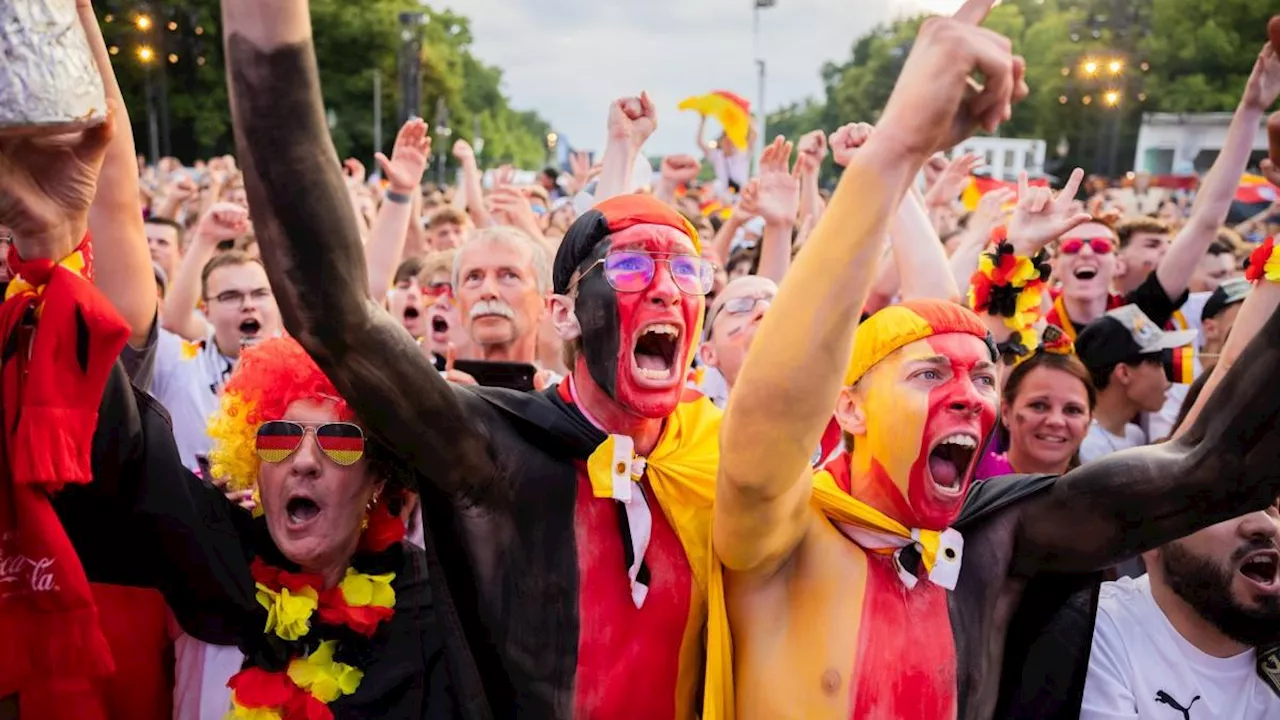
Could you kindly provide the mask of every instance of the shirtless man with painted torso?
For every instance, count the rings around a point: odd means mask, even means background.
[[[994,349],[976,317],[961,308],[931,301],[890,308],[858,328],[860,309],[875,275],[885,225],[916,173],[933,152],[951,147],[979,125],[992,131],[1026,93],[1021,59],[1012,56],[1008,40],[979,27],[993,2],[970,0],[954,16],[925,22],[877,130],[845,172],[825,216],[795,263],[759,331],[724,419],[713,543],[723,564],[736,684],[728,700],[740,718],[988,718],[1020,701],[1016,687],[1037,683],[1024,673],[1026,648],[1025,613],[1046,604],[1040,590],[1054,579],[1086,574],[1215,522],[1268,506],[1280,487],[1271,466],[1280,454],[1280,395],[1257,388],[1274,388],[1280,372],[1280,317],[1270,317],[1247,348],[1213,380],[1215,386],[1172,442],[1117,454],[1055,479],[1029,476],[995,479],[969,490],[979,451],[994,426],[998,401]],[[862,512],[931,539],[938,561],[916,564],[907,551],[897,560],[893,535],[835,519],[835,510],[857,498]],[[828,466],[829,475],[810,469],[809,460],[838,396],[837,418],[853,449]],[[980,92],[966,83],[975,73],[987,84]]]

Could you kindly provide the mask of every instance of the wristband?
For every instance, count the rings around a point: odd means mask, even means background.
[[[391,202],[399,204],[407,204],[411,203],[412,199],[411,195],[388,189],[385,194],[385,199]]]
[[[1275,237],[1267,239],[1251,253],[1247,263],[1246,278],[1255,283],[1264,278],[1272,283],[1280,283],[1280,257],[1275,257],[1274,248]]]

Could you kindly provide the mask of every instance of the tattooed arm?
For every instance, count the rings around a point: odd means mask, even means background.
[[[222,7],[230,95],[238,148],[259,245],[287,329],[307,350],[368,427],[419,473],[450,494],[466,490],[461,483],[494,477],[483,438],[465,416],[455,394],[407,334],[367,296],[365,262],[356,220],[325,120],[306,0],[224,0]]]

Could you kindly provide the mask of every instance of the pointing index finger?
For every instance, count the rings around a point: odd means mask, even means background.
[[[1080,168],[1076,168],[1072,173],[1063,189],[1060,193],[1057,200],[1057,204],[1062,207],[1069,206],[1075,199],[1084,176],[1084,171]]]
[[[968,0],[954,13],[953,18],[961,22],[974,25],[980,25],[987,17],[993,7],[1000,0]]]

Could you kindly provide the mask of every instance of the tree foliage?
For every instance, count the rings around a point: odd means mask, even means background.
[[[1075,164],[1094,170],[1115,143],[1119,172],[1128,169],[1143,112],[1196,112],[1233,110],[1266,34],[1266,23],[1275,8],[1252,0],[1015,0],[997,6],[984,26],[1008,36],[1026,63],[1026,77],[1032,93],[1000,131],[1003,136],[1045,139],[1053,149],[1065,140],[1068,156],[1051,159],[1050,170]],[[846,122],[875,122],[887,101],[923,18],[908,16],[879,26],[853,41],[848,60],[823,66],[824,96],[784,107],[769,115],[769,135],[785,132],[791,138],[816,127],[829,131]],[[1102,59],[1104,65],[1092,78],[1082,70],[1088,59]],[[1105,60],[1122,59],[1124,69],[1114,77],[1107,72]],[[1120,93],[1116,108],[1107,107],[1103,101],[1108,90]]]
[[[472,139],[477,126],[484,140],[484,162],[511,162],[524,167],[536,167],[543,162],[548,124],[535,113],[513,109],[502,90],[502,71],[479,60],[470,51],[472,37],[467,17],[423,7],[417,0],[362,0],[357,4],[335,0],[311,0],[316,53],[332,137],[340,156],[354,155],[370,162],[373,152],[375,74],[381,74],[382,150],[388,153],[396,135],[401,92],[398,74],[403,12],[425,13],[422,27],[421,115],[433,123],[438,102],[443,101],[452,135],[437,138],[448,158],[453,139]],[[160,124],[168,120],[172,154],[189,161],[233,150],[219,24],[218,0],[184,0],[177,2],[130,0],[98,0],[95,4],[109,44],[118,49],[113,61],[124,91],[141,153],[148,147],[148,72]],[[137,50],[145,44],[156,52],[151,64],[140,61]],[[146,31],[138,29],[138,16],[154,19]]]

